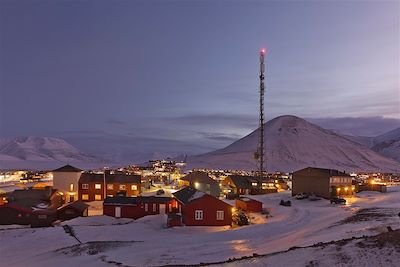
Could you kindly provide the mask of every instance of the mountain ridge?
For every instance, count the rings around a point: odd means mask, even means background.
[[[349,171],[377,171],[400,172],[400,163],[382,156],[360,144],[354,141],[345,138],[340,135],[316,125],[298,117],[290,115],[283,115],[268,121],[265,125],[266,157],[266,162],[268,170],[273,171],[293,171],[310,166],[330,168]],[[224,148],[197,156],[192,156],[188,158],[188,164],[190,167],[207,168],[237,169],[256,170],[257,162],[253,159],[253,154],[257,147],[259,128],[241,139]]]

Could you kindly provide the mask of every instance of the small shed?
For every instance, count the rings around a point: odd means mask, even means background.
[[[170,213],[169,215],[168,213],[167,226],[170,227],[182,226],[182,214],[180,213]]]
[[[57,219],[57,214],[56,210],[46,209],[42,209],[44,210],[34,210],[32,213],[30,223],[32,228],[33,227],[48,227],[52,225],[52,223],[56,221]]]
[[[103,211],[104,215],[110,216],[118,218],[130,218],[137,219],[149,215],[163,214],[167,214],[175,210],[177,205],[176,201],[169,197],[144,196],[136,197],[130,197],[119,196],[115,197],[110,197],[106,198],[103,204]]]
[[[262,202],[246,197],[242,197],[237,199],[236,198],[235,205],[237,209],[241,209],[248,212],[261,212],[262,210]]]

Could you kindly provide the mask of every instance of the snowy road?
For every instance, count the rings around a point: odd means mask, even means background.
[[[285,250],[294,246],[303,246],[350,237],[375,234],[381,226],[390,224],[395,228],[399,228],[399,218],[389,217],[384,220],[368,221],[344,224],[339,222],[352,215],[361,208],[375,207],[400,208],[400,187],[392,187],[389,193],[363,192],[360,196],[349,201],[349,206],[332,205],[326,200],[314,201],[292,199],[292,207],[285,207],[278,205],[281,198],[290,199],[289,192],[279,193],[252,197],[262,201],[265,207],[270,208],[273,216],[266,223],[231,229],[227,227],[180,227],[169,229],[163,227],[166,219],[163,215],[149,216],[136,221],[128,220],[118,220],[107,217],[79,218],[69,222],[74,228],[80,240],[85,243],[89,242],[98,249],[83,246],[70,248],[77,243],[72,237],[65,234],[62,227],[35,229],[0,230],[0,252],[2,260],[0,266],[109,266],[109,261],[129,266],[155,266],[169,264],[185,264],[220,261],[235,257],[248,256],[254,253],[263,254]],[[106,247],[99,241],[129,241]]]

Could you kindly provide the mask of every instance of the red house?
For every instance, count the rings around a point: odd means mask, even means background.
[[[252,212],[261,212],[262,210],[262,202],[252,199],[246,197],[243,197],[236,199],[235,204],[237,209],[242,209],[243,211]]]
[[[103,205],[103,214],[109,216],[120,218],[130,218],[137,219],[149,215],[164,214],[168,214],[178,206],[175,200],[169,197],[164,197],[146,196],[135,197],[117,196],[115,197],[109,197],[104,200]]]
[[[178,211],[180,211],[182,218],[182,223],[188,226],[218,226],[231,225],[232,221],[232,206],[217,198],[203,192],[197,190],[191,187],[187,187],[174,193],[174,197],[178,203]]]

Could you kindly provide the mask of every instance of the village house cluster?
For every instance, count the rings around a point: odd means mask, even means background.
[[[199,169],[186,173],[182,172],[183,164],[168,160],[150,162],[149,166],[144,167],[130,166],[114,170],[85,171],[70,165],[63,166],[50,172],[19,172],[21,183],[34,183],[33,187],[15,190],[7,193],[0,193],[0,224],[20,224],[35,227],[49,226],[59,221],[69,220],[81,216],[89,216],[92,205],[100,206],[101,214],[118,218],[129,218],[136,219],[150,215],[166,214],[166,225],[170,227],[185,225],[190,226],[213,226],[232,225],[239,212],[265,213],[267,207],[263,207],[262,203],[249,196],[254,195],[267,194],[292,189],[292,195],[300,199],[309,196],[330,199],[339,199],[363,190],[386,191],[386,184],[399,182],[399,177],[382,174],[361,174],[347,173],[336,170],[310,167],[296,171],[291,174],[281,173],[266,174],[261,178],[255,173],[240,171],[211,170]],[[40,182],[52,180],[52,186]]]

